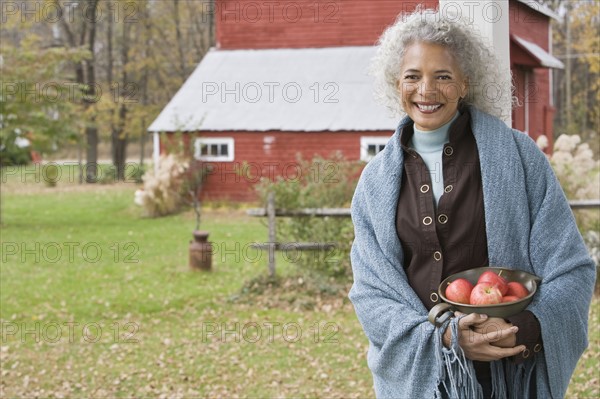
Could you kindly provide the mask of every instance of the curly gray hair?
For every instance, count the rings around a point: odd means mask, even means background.
[[[411,44],[422,42],[444,45],[453,55],[462,73],[469,81],[468,94],[461,100],[461,104],[470,104],[485,112],[501,118],[504,110],[511,109],[513,88],[511,77],[500,73],[499,60],[474,27],[463,20],[443,14],[439,11],[418,9],[409,15],[400,14],[395,23],[386,29],[379,39],[377,52],[371,63],[370,72],[375,78],[375,94],[378,100],[395,114],[404,115],[398,85],[403,58],[406,50]]]

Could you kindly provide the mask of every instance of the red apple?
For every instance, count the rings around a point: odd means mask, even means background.
[[[518,300],[522,298],[512,295],[507,295],[502,298],[502,303],[513,302]]]
[[[489,283],[478,283],[473,289],[470,296],[470,305],[483,305],[496,304],[501,303],[502,299],[502,294],[496,286]]]
[[[507,290],[507,280],[503,277],[490,270],[482,273],[477,282],[478,283],[489,283],[497,287],[500,291],[502,295],[505,295]]]
[[[509,282],[507,285],[507,291],[505,295],[506,296],[515,296],[519,298],[523,298],[530,294],[529,293],[529,292],[521,283],[517,282]]]
[[[448,285],[445,291],[445,295],[448,300],[459,303],[469,304],[470,295],[473,288],[473,284],[464,278],[460,278],[448,284]]]

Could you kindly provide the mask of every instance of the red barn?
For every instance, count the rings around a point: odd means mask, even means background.
[[[512,124],[514,128],[528,133],[531,137],[536,138],[542,135],[546,135],[552,148],[553,141],[553,121],[555,110],[552,99],[551,74],[550,68],[564,68],[564,64],[551,55],[552,46],[550,22],[550,18],[559,19],[558,15],[538,3],[531,1],[518,0],[509,2],[510,24],[510,65],[516,90],[517,97],[522,105],[514,108],[512,116]]]
[[[384,108],[374,102],[370,78],[367,74],[368,63],[375,50],[374,45],[385,27],[393,23],[399,13],[412,11],[420,3],[429,8],[438,7],[438,0],[416,1],[364,1],[360,0],[259,2],[242,0],[217,0],[214,9],[217,33],[217,48],[209,52],[177,93],[148,129],[154,133],[155,157],[164,149],[165,135],[182,131],[188,144],[194,148],[196,158],[211,163],[213,167],[203,188],[203,198],[245,201],[256,199],[251,187],[261,177],[296,177],[298,152],[307,160],[317,155],[326,157],[337,151],[350,160],[367,160],[383,147],[398,123]],[[550,75],[547,67],[561,67],[560,62],[550,55],[549,17],[556,17],[548,10],[522,0],[510,0],[510,57],[518,96],[525,101],[523,106],[513,112],[513,126],[529,133],[534,137],[545,133],[551,140],[553,107],[550,101]]]

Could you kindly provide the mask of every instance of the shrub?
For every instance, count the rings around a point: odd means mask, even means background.
[[[161,157],[158,171],[155,175],[154,169],[152,168],[145,172],[142,178],[144,185],[142,189],[136,191],[134,202],[144,208],[144,212],[146,216],[155,217],[162,216],[174,213],[183,205],[184,201],[183,182],[184,184],[186,170],[188,169],[188,163],[184,161],[172,154]]]
[[[316,157],[309,162],[299,157],[297,163],[299,173],[292,178],[277,177],[274,181],[264,178],[255,187],[262,201],[266,204],[268,193],[273,192],[275,196],[276,208],[283,209],[345,207],[349,206],[363,163],[345,160],[342,155],[336,154],[328,159]],[[350,218],[300,216],[287,218],[277,218],[277,240],[282,243],[292,242],[329,243],[335,242],[337,246],[335,250],[315,251],[304,251],[292,259],[302,272],[315,272],[329,276],[346,277],[351,275],[349,256],[350,247],[353,239],[353,228]]]
[[[129,166],[133,166],[133,168],[130,168],[126,167],[125,170],[125,181],[128,182],[134,181],[136,183],[142,183],[143,181],[143,176],[146,171],[146,166],[141,164],[129,164]]]
[[[113,164],[108,165],[103,165],[99,167],[98,174],[98,183],[103,184],[114,184],[117,179],[117,167]]]
[[[22,137],[20,129],[15,129],[11,130],[5,129],[0,129],[0,166],[26,165],[32,161],[30,144],[28,139]]]
[[[590,230],[585,234],[584,239],[589,250],[590,250],[590,254],[595,263],[597,267],[600,267],[600,234],[598,231]]]
[[[596,199],[600,197],[600,182],[599,178],[600,168],[600,161],[594,159],[593,152],[587,143],[581,143],[581,138],[577,135],[568,135],[564,134],[559,136],[555,142],[552,154],[549,159],[565,193],[569,199]],[[543,149],[547,144],[547,139],[543,135],[538,140],[538,145]]]
[[[55,187],[60,177],[61,172],[58,165],[54,164],[48,164],[43,166],[42,176],[44,183],[47,187]]]
[[[581,143],[581,138],[576,135],[570,135],[562,134],[555,142],[552,155],[548,158],[569,200],[594,199],[600,199],[600,161],[594,159],[593,153],[587,143]],[[600,272],[600,236],[598,232],[600,225],[600,216],[598,210],[578,210],[575,214],[576,220],[590,254]],[[543,149],[547,146],[547,141],[544,135],[538,139],[538,146]]]

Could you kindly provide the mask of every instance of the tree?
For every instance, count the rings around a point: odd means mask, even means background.
[[[106,31],[114,33],[113,37],[122,39],[109,42],[107,48],[114,50],[115,56],[107,56],[111,64],[106,68],[110,73],[107,81],[115,95],[110,103],[105,102],[111,134],[113,161],[117,171],[117,177],[123,180],[127,146],[131,138],[138,136],[142,155],[147,135],[146,129],[149,123],[176,92],[210,47],[212,27],[210,20],[204,13],[206,3],[187,0],[180,0],[173,2],[150,2],[142,0],[127,3],[136,10],[135,20],[121,19],[114,24],[114,28]]]
[[[71,138],[80,145],[81,154],[84,142],[87,155],[86,182],[97,181],[97,148],[99,140],[110,140],[112,147],[112,160],[117,170],[118,178],[123,178],[128,142],[139,138],[141,148],[145,145],[148,124],[152,121],[180,87],[213,43],[214,31],[211,3],[192,0],[165,1],[145,0],[25,0],[14,3],[17,8],[57,10],[53,18],[41,15],[31,18],[28,24],[9,30],[7,23],[2,25],[3,36],[2,43],[9,42],[14,51],[9,54],[2,50],[5,60],[24,76],[33,76],[44,71],[48,78],[61,83],[72,92],[69,101],[61,100],[55,102],[56,108],[68,107],[79,116],[65,124],[64,115],[59,125],[72,132]],[[50,61],[42,71],[30,71],[41,66],[38,60],[32,61],[40,46],[52,47],[52,52],[61,63],[56,69]],[[51,138],[44,132],[53,124],[48,122],[49,115],[40,113],[38,123],[41,128],[35,132],[43,136],[38,143]],[[45,42],[26,49],[22,36],[34,33]],[[34,107],[31,98],[25,98],[21,108]],[[10,17],[19,22],[21,15],[15,14]],[[16,62],[11,57],[23,57],[23,62]],[[25,118],[32,124],[35,119]],[[32,51],[26,62],[27,52]]]
[[[553,53],[565,63],[565,70],[555,70],[554,75],[556,104],[559,108],[556,123],[557,127],[556,131],[562,133],[579,134],[583,140],[591,144],[596,153],[600,151],[598,139],[600,126],[600,2],[589,0],[574,1],[568,0],[549,0],[545,2],[562,16],[562,21],[553,21]]]
[[[94,184],[97,180],[97,162],[98,130],[94,106],[100,94],[97,89],[96,76],[96,57],[95,57],[97,14],[99,0],[76,0],[62,4],[57,0],[47,0],[55,9],[59,10],[62,17],[58,18],[59,24],[66,47],[74,50],[84,48],[88,50],[89,58],[71,63],[75,73],[75,81],[82,89],[82,112],[85,122],[86,156],[86,182]]]
[[[129,60],[130,38],[131,24],[127,23],[123,23],[120,30],[121,38],[119,45],[120,65],[119,79],[116,83],[115,90],[119,97],[115,97],[116,124],[113,117],[111,120],[111,137],[112,161],[116,168],[116,178],[120,180],[125,180],[125,172],[126,152],[128,140],[128,135],[125,128],[128,111],[128,99],[126,98],[130,84],[128,77]],[[109,79],[111,87],[115,86],[113,80]],[[113,66],[110,66],[111,71]]]
[[[51,151],[55,147],[76,137],[80,127],[76,115],[76,102],[81,89],[78,85],[61,78],[65,74],[69,63],[81,63],[90,58],[90,53],[82,48],[70,49],[53,46],[51,30],[48,26],[35,24],[36,17],[25,18],[18,9],[13,13],[4,15],[5,21],[0,32],[2,39],[0,43],[0,66],[2,82],[0,86],[0,141],[17,131],[31,141],[33,149],[42,153]]]

